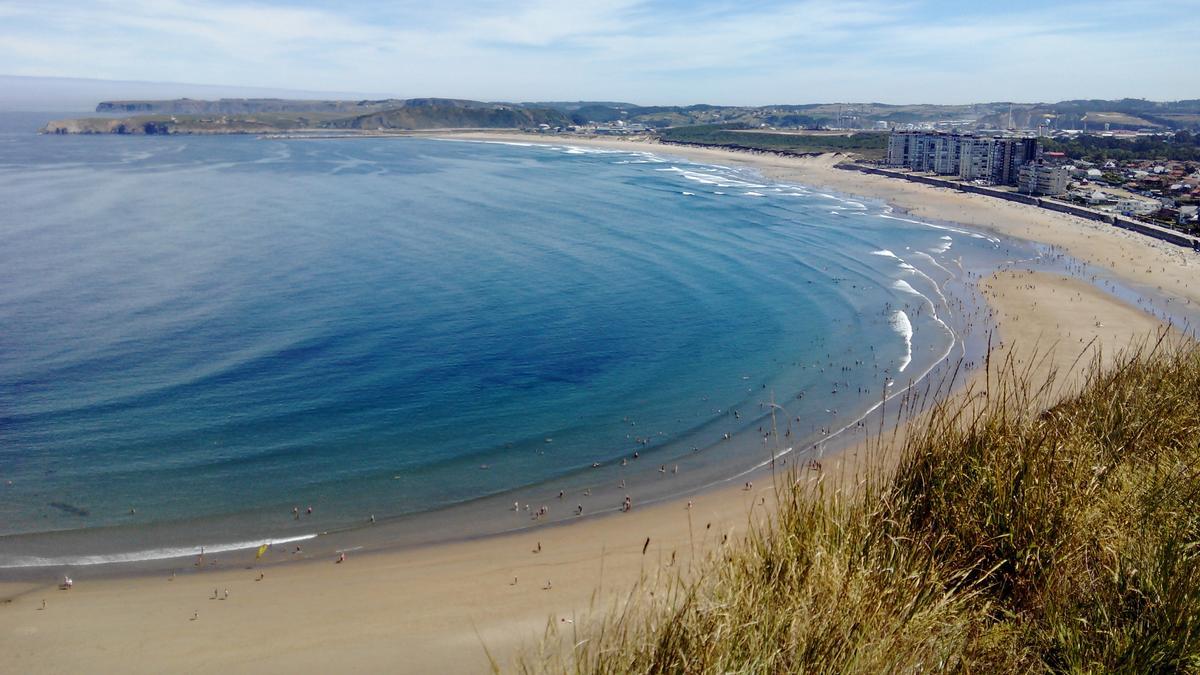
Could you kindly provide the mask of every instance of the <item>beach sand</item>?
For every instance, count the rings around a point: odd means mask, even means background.
[[[7,672],[193,672],[214,670],[265,673],[335,669],[371,672],[486,672],[490,666],[486,648],[503,668],[521,647],[532,645],[549,624],[570,628],[590,610],[620,602],[636,584],[687,572],[692,557],[736,538],[771,508],[769,481],[760,481],[749,491],[739,484],[697,495],[691,508],[682,500],[523,533],[413,549],[350,555],[343,564],[333,558],[248,569],[213,569],[181,574],[99,579],[77,578],[74,589],[60,592],[52,585],[0,583],[0,651]],[[832,169],[829,159],[791,160],[661,147],[649,149],[719,164],[754,164],[774,177],[890,201],[921,216],[956,221],[1061,246],[1075,256],[1110,267],[1125,278],[1165,288],[1165,293],[1186,300],[1198,292],[1182,285],[1198,258],[1120,231],[1023,206],[906,183]],[[981,284],[999,325],[999,355],[1036,363],[1037,372],[1070,372],[1085,347],[1102,349],[1107,359],[1132,341],[1143,341],[1161,327],[1157,319],[1076,278],[1017,270],[996,274]]]

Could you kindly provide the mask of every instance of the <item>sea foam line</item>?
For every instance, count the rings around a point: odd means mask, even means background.
[[[263,545],[276,545],[292,543],[314,539],[319,535],[315,533],[283,538],[224,543],[201,546],[156,549],[99,555],[46,558],[34,556],[15,556],[0,561],[0,568],[56,567],[67,566],[85,566],[139,562],[187,557],[203,554],[221,553],[240,550],[255,549]]]
[[[889,205],[884,209],[884,213],[876,214],[879,217],[914,224],[921,225],[935,229],[953,232],[979,239],[984,239],[994,244],[1000,244],[999,238],[959,228],[931,223],[924,221],[890,215],[894,212],[894,207]]]

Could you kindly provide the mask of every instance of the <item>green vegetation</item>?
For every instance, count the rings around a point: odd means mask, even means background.
[[[635,591],[621,608],[568,634],[552,625],[541,653],[527,655],[520,667],[527,672],[632,673],[857,672],[1198,672],[1200,662],[1200,352],[1195,347],[1159,344],[1146,352],[1121,356],[1110,370],[1093,364],[1079,394],[1049,406],[1050,383],[1039,386],[1009,363],[981,394],[938,404],[907,437],[898,466],[888,476],[869,475],[849,498],[830,489],[810,471],[778,481],[779,505],[771,523],[753,529],[745,541],[720,546],[693,574],[677,577],[666,592]]]
[[[1122,161],[1140,159],[1174,160],[1181,161],[1200,161],[1200,134],[1195,135],[1187,131],[1179,131],[1169,140],[1158,137],[1141,137],[1134,139],[1124,139],[1091,135],[1082,135],[1069,139],[1043,139],[1043,150],[1062,152],[1066,153],[1068,157],[1095,162],[1110,160]]]
[[[528,109],[508,106],[476,107],[429,105],[425,106],[409,106],[330,121],[321,126],[334,129],[391,130],[409,130],[447,128],[524,128],[547,124],[551,126],[565,126],[571,123],[569,118],[559,111],[542,109]]]
[[[868,159],[880,159],[886,154],[887,134],[866,132],[843,135],[813,134],[790,134],[763,132],[748,133],[746,124],[726,124],[722,125],[705,125],[665,129],[660,132],[660,138],[665,142],[722,147],[728,149],[773,152],[792,154],[807,154],[831,152],[853,153]]]

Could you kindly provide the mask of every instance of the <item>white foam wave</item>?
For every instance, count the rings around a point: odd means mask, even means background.
[[[569,145],[565,145],[557,148],[567,154],[579,155],[594,154],[600,155],[605,154],[626,154],[634,157],[643,155],[643,153],[630,152],[623,150],[619,150],[590,147],[585,147]]]
[[[871,252],[871,255],[875,255],[880,256],[894,258],[898,259],[898,257],[895,253],[890,250],[884,249]]]
[[[918,251],[914,252],[914,256],[919,257],[927,261],[931,264],[944,272],[948,277],[953,278],[955,277],[954,273],[938,262],[930,254]],[[945,302],[944,295],[943,297],[943,303],[948,307],[950,306]],[[928,278],[928,275],[924,275]],[[934,282],[936,287],[936,282]]]
[[[929,300],[923,294],[918,291],[906,281],[902,280],[897,280],[893,282],[892,287],[897,290],[915,295],[924,299]]]
[[[997,238],[958,228],[936,224],[923,221],[889,215],[892,209],[888,208],[886,213],[877,214],[879,217],[914,224],[921,225],[932,228],[956,233],[979,239],[984,239],[996,244],[1001,241]]]
[[[251,549],[255,549],[263,545],[279,545],[309,540],[317,537],[316,533],[284,538],[223,543],[202,546],[153,549],[120,553],[71,557],[58,557],[48,558],[33,556],[14,556],[0,559],[0,568],[58,567],[71,566],[86,566],[163,560],[195,556],[205,553],[212,554]]]
[[[906,354],[902,360],[899,368],[899,372],[903,372],[912,361],[912,341],[913,331],[911,323],[906,313],[901,310],[897,310],[892,315],[890,321],[890,325],[904,339],[906,347]]]

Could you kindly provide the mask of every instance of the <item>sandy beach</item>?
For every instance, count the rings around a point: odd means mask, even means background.
[[[487,672],[492,658],[504,669],[521,647],[532,645],[549,624],[569,629],[590,611],[621,601],[636,584],[688,573],[692,559],[735,539],[771,508],[769,481],[758,481],[750,490],[739,484],[677,501],[519,534],[419,548],[268,566],[97,580],[79,579],[72,591],[59,591],[52,584],[0,583],[0,649],[10,672],[194,672],[214,670],[266,673],[336,669],[366,672]],[[552,142],[651,151],[717,164],[753,166],[773,178],[886,201],[918,217],[948,221],[1044,243],[1184,304],[1200,301],[1200,288],[1187,284],[1200,265],[1199,255],[1119,229],[1022,205],[833,168],[837,157],[789,158],[611,140],[571,139]],[[1079,278],[1014,269],[996,274],[980,282],[1003,340],[996,351],[1043,374],[1057,368],[1063,388],[1076,385],[1073,369],[1098,353],[1109,360],[1125,346],[1149,339],[1162,328],[1158,319]],[[470,134],[466,138],[529,141],[527,136]]]

